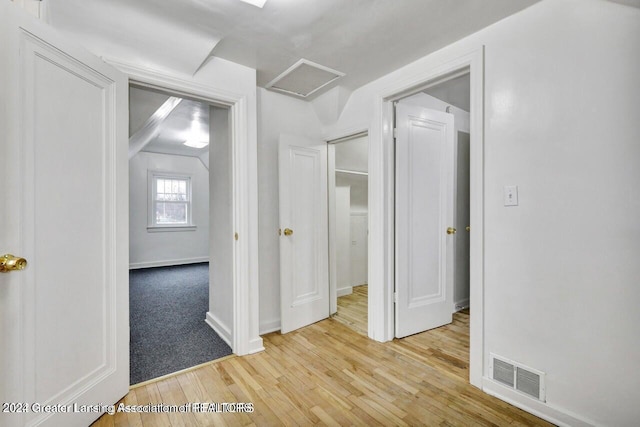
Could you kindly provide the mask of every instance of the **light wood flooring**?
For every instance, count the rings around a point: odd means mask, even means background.
[[[362,335],[367,336],[368,332],[368,325],[367,321],[368,317],[368,285],[354,286],[352,294],[347,295],[337,298],[337,311],[333,319],[348,326],[355,331]]]
[[[133,389],[122,401],[126,404],[164,403],[180,405],[189,402],[251,402],[255,406],[252,413],[125,414],[105,415],[96,422],[95,426],[162,426],[321,425],[498,426],[536,426],[551,425],[536,417],[488,395],[468,384],[469,312],[454,314],[454,323],[437,329],[386,343],[372,341],[333,319],[328,319],[285,335],[276,332],[264,336],[266,351],[245,357],[234,357]]]

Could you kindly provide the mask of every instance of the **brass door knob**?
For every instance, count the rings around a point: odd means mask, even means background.
[[[290,228],[285,228],[284,230],[284,234],[285,236],[289,236],[293,234],[293,230],[289,229]]]
[[[456,228],[450,227],[448,227],[446,233],[447,231],[447,234],[451,235],[456,233],[457,232]]]
[[[6,273],[12,271],[16,271],[23,270],[27,267],[27,262],[25,258],[16,257],[11,254],[7,254],[0,256],[0,273]]]
[[[470,226],[466,226],[466,231],[469,232],[470,232]]]

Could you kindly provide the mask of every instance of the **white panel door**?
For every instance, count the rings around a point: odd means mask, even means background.
[[[73,413],[74,405],[112,404],[128,392],[129,378],[128,280],[128,165],[127,157],[128,85],[126,77],[84,50],[73,47],[51,29],[27,16],[10,2],[2,1],[0,5],[0,130],[0,180],[3,190],[0,199],[0,254],[10,253],[28,259],[27,269],[0,274],[0,402],[27,402],[27,412],[1,415],[0,425],[87,426],[102,412]],[[38,411],[35,404],[52,406],[61,412]]]
[[[279,149],[279,199],[281,235],[280,239],[281,293],[281,332],[285,333],[329,317],[328,233],[327,158],[327,148],[325,143],[312,141],[302,137],[281,134]]]
[[[400,103],[396,107],[397,140],[396,144],[396,337],[403,337],[447,324],[452,321],[453,298],[452,266],[454,260],[450,245],[453,235],[447,235],[447,227],[453,227],[453,181],[454,138],[453,115]]]

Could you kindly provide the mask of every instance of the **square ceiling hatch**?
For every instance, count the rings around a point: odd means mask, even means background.
[[[299,97],[305,98],[339,78],[344,76],[344,73],[329,68],[304,59],[301,59],[288,69],[265,86],[266,88],[279,91]]]

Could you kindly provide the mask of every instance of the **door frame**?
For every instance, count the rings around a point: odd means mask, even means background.
[[[484,200],[484,45],[470,51],[453,53],[428,70],[406,79],[396,81],[376,93],[373,115],[373,125],[369,134],[369,260],[369,338],[383,342],[392,340],[395,334],[394,329],[395,253],[394,249],[395,233],[395,182],[394,115],[394,101],[466,73],[470,74],[470,98],[471,102],[470,121],[471,146],[470,151],[470,225],[472,231],[470,245],[470,304],[473,308],[470,315],[470,384],[481,388],[484,363]]]
[[[367,137],[367,142],[369,137],[367,128],[358,128],[357,130],[343,133],[336,137],[323,138],[327,145],[328,171],[327,175],[328,179],[328,186],[327,190],[328,198],[328,206],[329,212],[328,216],[329,222],[329,285],[330,316],[337,312],[337,267],[336,244],[337,239],[336,226],[335,195],[335,148],[336,144],[349,141],[361,137]],[[369,263],[368,254],[367,256],[367,263]],[[369,145],[368,151],[371,149]]]
[[[225,91],[162,72],[140,67],[113,59],[108,58],[104,60],[128,76],[129,84],[147,88],[168,91],[174,94],[229,108],[231,126],[230,131],[232,159],[232,221],[236,236],[233,255],[233,320],[230,330],[232,351],[238,355],[246,355],[264,350],[262,338],[258,335],[259,325],[258,311],[259,303],[258,275],[257,206],[257,145],[256,124],[251,115],[253,100],[244,94]]]

